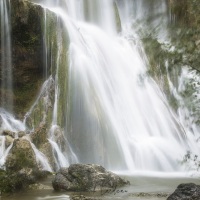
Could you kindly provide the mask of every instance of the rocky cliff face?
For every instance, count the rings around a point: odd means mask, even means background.
[[[43,10],[40,6],[36,5],[24,0],[16,0],[14,1],[10,1],[11,16],[11,41],[12,45],[11,49],[12,57],[13,84],[13,94],[14,108],[14,112],[18,114],[24,114],[35,98],[41,85],[43,74],[43,35],[42,31],[43,21]],[[0,87],[0,97],[4,93],[12,94],[12,91],[6,91],[4,87]],[[2,73],[0,73],[0,81],[2,78]],[[0,72],[2,67],[0,63]],[[1,48],[0,53],[3,51]],[[5,96],[8,94],[4,94]]]

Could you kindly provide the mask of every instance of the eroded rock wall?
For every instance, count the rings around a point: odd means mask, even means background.
[[[27,110],[30,106],[37,94],[42,82],[43,74],[43,30],[42,32],[43,24],[43,17],[44,13],[42,8],[29,2],[25,0],[11,0],[10,3],[10,9],[11,13],[10,17],[11,25],[11,52],[12,56],[13,92],[14,112],[19,115],[19,114],[23,115]],[[0,87],[0,96],[3,95],[3,92],[9,94],[4,94],[5,96],[12,93],[12,91],[6,91],[4,87]],[[2,78],[3,74],[0,72],[0,81]],[[0,62],[0,71],[2,67]],[[4,50],[0,49],[0,53]]]

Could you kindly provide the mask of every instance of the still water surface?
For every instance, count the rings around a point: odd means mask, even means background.
[[[166,200],[168,195],[174,191],[177,186],[181,183],[188,183],[192,182],[200,185],[200,178],[192,176],[185,177],[181,174],[177,175],[169,174],[164,176],[160,175],[148,176],[140,174],[140,175],[125,176],[126,179],[130,181],[130,185],[113,192],[108,192],[103,194],[85,193],[76,193],[58,192],[54,192],[53,189],[33,190],[28,191],[5,197],[0,197],[1,200],[69,200],[71,195],[76,195],[93,196],[98,197],[103,200],[161,200]],[[51,179],[50,179],[42,183],[45,185],[50,186],[51,184]]]

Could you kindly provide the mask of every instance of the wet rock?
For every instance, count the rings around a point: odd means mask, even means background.
[[[39,183],[36,183],[29,186],[30,191],[31,190],[49,190],[53,188],[50,186]]]
[[[27,139],[23,138],[24,136],[22,138],[14,139],[10,136],[6,136],[6,140],[7,146],[13,142],[13,145],[6,160],[5,164],[6,170],[0,179],[0,187],[2,183],[2,191],[9,192],[14,192],[23,189],[27,188],[30,184],[34,184],[35,183],[39,180],[46,178],[50,173],[50,172],[40,170],[40,167],[37,162],[35,154],[30,143]]]
[[[25,139],[17,139],[13,141],[13,146],[7,158],[6,163],[6,169],[10,171],[20,171],[21,169],[28,168],[36,169],[38,168],[37,165],[36,158],[33,150],[29,141]]]
[[[168,197],[167,200],[199,200],[200,198],[200,186],[193,183],[190,183],[186,184],[180,184],[175,191],[175,192]]]
[[[18,191],[24,189],[38,189],[36,190],[43,189],[49,189],[51,188],[47,186],[43,186],[40,184],[35,182],[43,178],[45,178],[48,174],[49,176],[49,172],[47,172],[35,171],[34,169],[30,168],[24,168],[16,172],[8,170],[4,171],[1,170],[0,173],[0,192],[5,193],[10,193]]]
[[[19,132],[18,133],[18,137],[20,138],[26,136],[26,132],[22,131],[21,131]]]
[[[78,191],[98,191],[111,189],[115,189],[122,186],[129,184],[129,182],[121,178],[117,175],[111,172],[105,170],[102,166],[93,164],[74,164],[67,168],[61,168],[59,172],[56,175],[52,183],[53,185],[54,190]]]
[[[43,67],[44,63],[43,58],[43,23],[44,15],[43,8],[26,0],[14,0],[10,2],[11,9],[10,17],[11,23],[11,27],[12,59],[13,88],[12,90],[6,87],[2,86],[0,88],[0,96],[4,96],[6,100],[7,99],[13,98],[14,102],[14,113],[23,116],[32,104],[38,93],[40,87],[43,80]],[[4,108],[10,108],[9,102],[5,102]],[[3,73],[0,74],[0,80],[2,80]],[[0,58],[2,50],[0,45]],[[2,68],[0,61],[0,72]]]
[[[15,138],[15,134],[17,133],[7,130],[4,130],[2,134],[4,136],[9,136],[13,138]]]
[[[6,136],[6,140],[5,145],[7,149],[13,142],[14,140],[14,138],[10,136]]]
[[[45,155],[49,162],[49,163],[53,169],[56,169],[56,165],[53,153],[52,147],[50,143],[48,142],[47,142],[42,145],[41,146],[39,150]]]
[[[43,23],[43,10],[41,6],[32,3],[28,1],[22,0],[11,1],[12,11],[11,15],[12,31],[12,41],[13,49],[12,47],[13,69],[13,79],[14,91],[15,99],[14,97],[15,109],[16,113],[24,113],[24,110],[28,111],[27,110],[33,102],[34,97],[38,94],[38,91],[41,85],[42,80],[43,54],[43,33],[42,29]]]
[[[32,141],[38,149],[45,143],[48,142],[47,137],[48,139],[48,134],[46,125],[45,123],[41,123],[35,130],[30,136]]]

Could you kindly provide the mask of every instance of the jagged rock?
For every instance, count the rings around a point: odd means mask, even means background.
[[[200,200],[200,185],[197,185],[193,183],[190,183],[186,184],[180,184],[175,191],[175,192],[168,197],[167,200]]]
[[[67,168],[61,168],[57,174],[56,175],[52,183],[53,185],[54,190],[78,191],[97,191],[101,190],[114,189],[130,183],[121,178],[117,175],[111,172],[105,170],[102,166],[93,164],[74,164]]]

